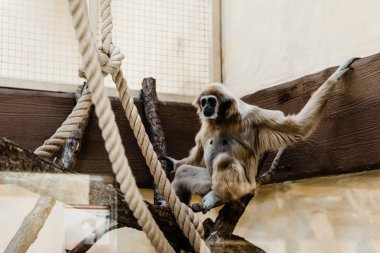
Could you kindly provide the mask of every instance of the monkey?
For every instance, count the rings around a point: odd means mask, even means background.
[[[265,109],[246,103],[234,95],[223,84],[210,84],[195,98],[193,104],[197,109],[197,113],[201,122],[201,127],[195,138],[195,145],[191,150],[189,156],[179,160],[170,157],[166,158],[173,163],[175,173],[172,185],[181,201],[188,204],[192,193],[203,197],[202,204],[205,212],[211,209],[217,202],[237,199],[249,193],[254,193],[256,186],[257,167],[260,156],[265,152],[278,150],[304,140],[312,134],[320,121],[323,111],[330,96],[334,91],[341,77],[349,70],[351,65],[357,58],[352,58],[340,66],[314,93],[299,113],[294,115],[285,115],[282,111]]]

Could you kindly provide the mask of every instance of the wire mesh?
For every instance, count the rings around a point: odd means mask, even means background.
[[[79,59],[78,48],[73,28],[66,1],[59,1],[37,0],[32,1],[22,0],[0,1],[1,24],[0,35],[0,77],[50,82],[66,84],[79,84],[81,79],[77,76],[79,63]]]
[[[142,79],[146,77],[154,77],[157,81],[157,88],[159,92],[170,93],[182,95],[195,95],[209,80],[209,55],[211,44],[211,1],[197,0],[113,0],[112,5],[112,11],[114,19],[113,41],[126,56],[122,66],[129,85],[133,89],[140,89]],[[81,81],[77,75],[80,62],[75,36],[65,0],[38,0],[32,1],[24,0],[0,1],[1,24],[0,35],[0,77],[64,84],[78,85]],[[101,26],[100,11],[98,7],[98,38]],[[108,77],[105,82],[107,86],[114,86]]]

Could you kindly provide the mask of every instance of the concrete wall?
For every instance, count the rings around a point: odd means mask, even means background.
[[[221,0],[222,66],[223,82],[229,86],[239,95],[244,95],[260,89],[282,83],[336,65],[353,56],[366,56],[380,52],[380,1],[374,0],[342,0],[296,0],[292,1],[280,0]]]

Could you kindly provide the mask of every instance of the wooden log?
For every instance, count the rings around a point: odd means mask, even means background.
[[[75,104],[74,94],[67,93],[0,88],[0,131],[1,135],[18,143],[24,148],[34,150],[57,129],[72,109]],[[159,107],[162,126],[169,135],[165,137],[169,148],[168,153],[175,157],[185,157],[194,143],[194,137],[199,127],[199,122],[194,108],[190,104],[170,102],[160,102]],[[75,167],[76,171],[81,173],[105,175],[113,175],[110,163],[98,125],[96,116],[92,113],[83,147]],[[139,187],[150,188],[153,182],[150,173],[125,116],[124,111],[118,98],[111,97],[111,102],[119,128],[124,130],[120,132],[130,164]],[[140,113],[142,113],[141,101],[135,100],[136,105]]]
[[[320,125],[315,133],[306,141],[288,149],[287,154],[280,164],[284,169],[274,178],[276,182],[327,175],[362,171],[380,168],[380,156],[377,151],[380,147],[380,86],[380,53],[356,61],[353,65],[354,71],[346,79],[346,89],[332,97],[328,104]],[[19,143],[24,147],[34,149],[47,138],[60,124],[75,104],[74,94],[0,88],[0,132],[5,136]],[[326,80],[335,68],[329,68],[321,72],[303,77],[296,80],[257,92],[242,98],[247,102],[255,104],[267,109],[281,109],[288,113],[298,112],[304,105],[313,91]],[[189,104],[160,102],[159,107],[162,125],[167,133],[168,152],[170,156],[177,158],[185,157],[194,143],[194,137],[199,128],[199,121],[193,107]],[[112,171],[97,124],[96,118],[89,123],[89,133],[83,144],[84,146],[76,166],[79,172],[83,173],[112,175]],[[112,98],[112,104],[119,127],[126,130],[121,133],[128,157],[139,187],[151,187],[152,179],[125,117],[124,112],[118,99]],[[141,114],[141,102],[136,101],[136,104]],[[269,169],[270,163],[266,163],[265,170]]]
[[[58,162],[64,169],[69,170],[73,170],[78,159],[82,146],[82,142],[87,129],[88,124],[91,113],[92,113],[93,107],[91,106],[83,116],[82,121],[76,129],[72,133],[67,139],[65,144],[62,150],[62,152],[58,158]],[[85,85],[80,86],[74,95],[77,102],[82,95],[83,91],[86,87],[86,83]]]
[[[362,171],[380,168],[380,122],[380,53],[355,61],[352,65],[353,71],[346,76],[340,86],[340,90],[334,94],[328,102],[321,121],[315,133],[307,140],[287,149],[286,155],[281,161],[282,168],[272,180],[277,182],[328,175]],[[249,103],[253,103],[264,108],[281,110],[287,113],[297,113],[304,106],[311,95],[337,68],[332,67],[315,74],[309,75],[290,82],[266,89],[244,97],[243,100]],[[271,166],[267,161],[264,172]]]
[[[160,160],[162,167],[166,174],[167,175],[171,175],[168,172],[168,165],[166,160],[161,158],[167,156],[167,145],[165,135],[163,130],[158,107],[159,102],[156,91],[156,80],[152,78],[145,78],[142,83],[142,87],[140,99],[142,100],[143,107],[144,111],[143,115],[145,116],[148,134],[153,146],[153,148],[157,155]],[[164,198],[160,192],[158,186],[153,182],[154,196],[154,205],[160,205],[166,202]]]
[[[76,174],[76,173],[65,169],[45,159],[38,157],[30,151],[26,150],[15,143],[4,138],[0,138],[0,171],[23,172],[54,173],[67,173]],[[116,205],[117,215],[116,215],[118,227],[125,226],[141,230],[141,229],[124,199],[123,194],[111,185],[105,185],[98,181],[90,182],[89,201],[89,205],[102,205],[110,207]],[[153,217],[169,241],[188,251],[192,249],[187,239],[177,224],[174,216],[172,212],[168,207],[162,206],[156,206],[146,201],[146,204],[151,212]],[[44,193],[61,201],[68,204],[73,204],[69,201],[64,196],[59,195],[60,189],[54,188],[48,192],[44,191]],[[78,251],[84,249],[88,250],[90,245],[83,247],[83,245],[78,245],[74,252],[87,252],[85,251]],[[40,187],[27,189],[39,194]],[[111,227],[108,229],[113,229],[117,227]],[[7,183],[0,180],[0,183]],[[106,229],[104,233],[109,232]],[[21,184],[20,186],[25,186]]]
[[[207,244],[210,248],[212,253],[265,253],[265,251],[249,242],[243,238],[235,235],[230,235],[222,238],[219,236],[215,235],[211,235],[206,241]]]
[[[32,210],[23,219],[22,223],[9,243],[3,253],[18,253],[27,252],[29,248],[35,241],[38,237],[40,231],[45,223],[53,208],[56,202],[55,199],[48,196],[40,196]]]
[[[90,233],[92,243],[97,241],[105,234],[110,231],[119,227],[116,223],[116,225],[111,224],[104,227],[98,228],[94,230]],[[89,239],[87,237],[82,240],[72,249],[71,250],[67,249],[66,250],[65,249],[66,253],[83,253],[88,251],[93,245],[88,243]],[[92,236],[95,235],[95,238]]]
[[[33,153],[22,148],[13,142],[0,137],[0,162],[3,166],[0,167],[0,171],[15,170],[14,161],[18,160],[17,164],[19,165],[17,171],[30,172],[37,171],[41,173],[70,173],[75,174],[75,172],[70,172],[57,165],[47,160],[37,157]],[[125,226],[141,230],[141,229],[124,199],[122,193],[111,185],[100,184],[98,180],[90,183],[89,200],[91,201],[87,204],[96,205],[103,205],[108,206],[117,205],[116,225],[112,222],[110,227],[103,228],[105,229],[97,234],[98,238],[113,229]],[[176,222],[176,220],[172,212],[168,207],[162,206],[156,206],[146,201],[146,204],[154,218],[168,240],[187,252],[192,252],[191,246]],[[245,240],[230,233],[225,233],[225,229],[221,229],[222,233],[207,233],[210,235],[207,241],[214,253],[225,252],[253,252],[262,253],[263,251],[254,245]],[[235,225],[229,221],[233,220],[237,222],[241,214],[227,215],[228,211],[233,214],[238,208],[242,214],[241,206],[232,205],[232,208],[238,207],[235,209],[230,209],[224,212],[224,214],[218,218],[215,224],[207,219],[205,227],[213,228],[213,232],[217,231],[221,227],[223,222],[229,222],[229,227],[232,231]],[[80,253],[87,252],[92,246],[85,244],[84,240],[68,252],[75,253]],[[65,202],[65,198],[57,196],[61,189],[55,188],[48,194],[51,196]],[[39,189],[35,188],[37,194]]]

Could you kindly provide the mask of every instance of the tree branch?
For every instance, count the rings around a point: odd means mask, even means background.
[[[0,171],[37,172],[42,173],[77,174],[74,172],[66,170],[61,167],[45,159],[39,157],[29,151],[24,149],[18,145],[4,138],[0,138]],[[116,220],[119,227],[125,226],[141,230],[141,229],[124,199],[122,193],[111,185],[105,185],[98,181],[91,181],[88,199],[90,205],[100,205],[109,206],[117,205],[116,209],[117,211]],[[147,205],[157,223],[169,240],[185,250],[190,251],[192,249],[182,231],[177,224],[174,216],[169,208],[165,206],[156,206],[146,201]],[[52,190],[50,186],[50,191],[44,190],[44,193],[63,202],[68,204],[72,203],[72,197],[68,196],[62,196],[60,193],[61,189],[57,187]],[[34,192],[41,194],[41,187],[30,187],[28,189]],[[1,180],[5,177],[0,177],[0,183],[10,183],[11,179]],[[116,227],[112,227],[107,230],[105,228],[105,233]],[[85,251],[74,251],[77,252],[87,252]],[[23,187],[23,184],[17,184]]]
[[[159,102],[157,95],[156,88],[156,80],[152,78],[144,78],[142,84],[142,88],[140,98],[142,102],[145,117],[147,121],[149,136],[152,142],[153,148],[159,158],[167,156],[167,145],[164,132],[161,123],[158,106]],[[161,205],[166,202],[159,190],[158,186],[153,183],[154,195],[154,205]],[[168,173],[168,165],[165,159],[160,159],[161,164],[164,170],[169,177],[171,173]]]

